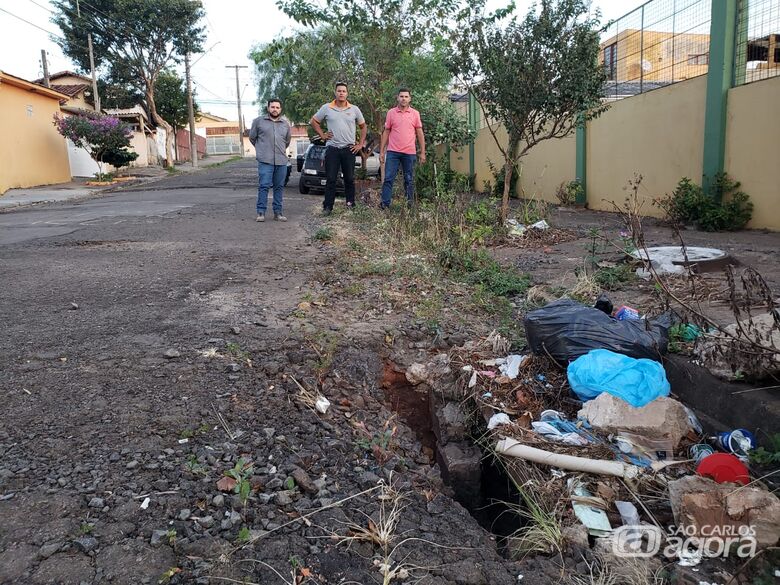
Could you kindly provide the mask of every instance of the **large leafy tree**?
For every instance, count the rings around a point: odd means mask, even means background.
[[[486,16],[481,10],[475,10],[467,25],[461,27],[456,36],[456,49],[449,58],[450,68],[464,86],[475,95],[488,122],[488,127],[504,158],[504,187],[502,205],[502,220],[508,215],[510,186],[513,172],[525,154],[544,140],[562,138],[571,134],[578,124],[601,114],[606,108],[602,101],[605,74],[599,62],[599,15],[589,13],[589,3],[582,0],[541,0],[540,4],[531,8],[523,20],[504,22],[495,14]],[[502,138],[496,130],[497,122],[506,129],[506,138]],[[478,7],[484,6],[484,0],[479,0]]]
[[[172,70],[168,69],[160,73],[155,89],[155,101],[159,113],[175,130],[184,127],[188,124],[188,105],[185,81]],[[196,118],[201,113],[193,93],[193,107]]]
[[[374,137],[380,133],[386,110],[395,103],[395,93],[400,85],[410,86],[414,94],[440,92],[452,78],[444,63],[443,54],[446,49],[439,37],[447,22],[460,10],[468,10],[468,0],[356,0],[349,2],[330,0],[315,3],[309,0],[280,0],[279,6],[286,14],[307,28],[290,36],[256,48],[251,55],[257,64],[261,100],[275,95],[287,101],[286,111],[295,121],[306,122],[323,102],[332,99],[334,81],[345,81],[350,85],[350,100],[361,106]]]
[[[200,0],[100,0],[80,1],[80,16],[77,9],[77,0],[53,0],[57,11],[53,20],[62,31],[64,37],[59,42],[65,54],[76,62],[83,71],[88,70],[87,34],[92,33],[96,66],[107,70],[109,79],[124,80],[143,94],[147,110],[154,123],[166,129],[166,157],[170,165],[173,161],[173,128],[158,111],[155,90],[161,72],[167,67],[179,62],[187,52],[200,52],[204,36],[204,29],[199,23],[204,14]]]

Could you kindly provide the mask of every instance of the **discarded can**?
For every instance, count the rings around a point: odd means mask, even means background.
[[[718,447],[724,451],[735,454],[739,457],[747,457],[749,451],[755,449],[756,444],[754,436],[747,429],[736,429],[729,432],[722,432],[717,435],[716,439]]]
[[[541,412],[540,415],[540,421],[561,420],[565,420],[565,416],[558,411],[549,409]]]
[[[703,459],[708,456],[714,453],[715,451],[711,445],[705,444],[695,444],[690,447],[690,456],[695,462],[697,464]]]
[[[616,312],[614,317],[618,320],[640,320],[640,314],[636,309],[623,305]]]

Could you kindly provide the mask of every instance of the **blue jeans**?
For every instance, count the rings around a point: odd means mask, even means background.
[[[258,191],[256,207],[257,214],[261,214],[265,215],[267,207],[268,192],[273,187],[273,200],[272,207],[275,215],[282,215],[284,183],[287,169],[286,165],[274,165],[266,163],[258,162]]]
[[[400,166],[403,166],[404,186],[408,204],[411,205],[414,197],[413,186],[413,168],[416,161],[416,155],[387,150],[385,160],[385,176],[382,188],[382,199],[381,203],[382,207],[389,207],[391,203],[393,184]]]

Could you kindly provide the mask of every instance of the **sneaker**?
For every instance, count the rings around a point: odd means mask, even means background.
[[[264,214],[258,214],[256,218],[256,222],[263,222],[265,221],[265,217]]]
[[[277,221],[285,222],[288,221],[286,217],[284,215],[280,214],[274,214],[274,220]]]
[[[332,213],[332,209],[323,209],[322,215],[325,216],[330,216]]]

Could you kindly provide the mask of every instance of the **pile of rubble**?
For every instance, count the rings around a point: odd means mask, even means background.
[[[672,396],[661,362],[665,349],[664,324],[642,322],[625,310],[617,320],[614,313],[563,301],[530,313],[525,322],[530,351],[510,354],[508,343],[498,334],[463,345],[424,364],[412,364],[405,373],[409,383],[429,385],[438,459],[443,474],[463,500],[479,496],[481,451],[493,451],[522,496],[546,501],[545,509],[555,510],[563,538],[576,539],[595,550],[610,550],[618,556],[653,557],[691,567],[710,557],[728,557],[743,561],[765,548],[775,546],[780,538],[780,500],[751,471],[749,454],[756,446],[752,434],[745,428],[709,437],[693,412]],[[516,539],[517,553],[525,553],[523,538]]]

